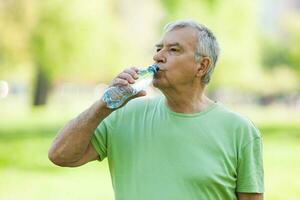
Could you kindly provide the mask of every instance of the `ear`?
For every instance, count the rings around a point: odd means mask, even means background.
[[[211,62],[210,58],[205,56],[204,58],[203,56],[197,64],[197,71],[196,75],[197,77],[201,77],[205,75],[207,72],[209,68]]]

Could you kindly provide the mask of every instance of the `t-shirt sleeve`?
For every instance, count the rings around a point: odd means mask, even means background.
[[[264,176],[262,152],[263,149],[262,144],[262,138],[260,137],[256,137],[249,142],[241,149],[241,153],[239,159],[238,167],[237,172],[237,192],[252,193],[263,193],[264,191]]]
[[[98,160],[101,161],[107,156],[107,146],[108,130],[107,123],[104,119],[98,126],[94,132],[94,133],[91,139],[91,142],[94,148],[99,155],[100,159]]]
[[[130,104],[130,101],[126,106],[119,109],[113,112],[101,122],[95,130],[93,135],[91,139],[91,143],[96,151],[99,155],[99,161],[101,161],[108,156],[110,156],[108,152],[110,152],[109,150],[112,146],[111,144],[114,133],[115,133],[120,131],[119,125],[123,123],[125,114],[124,113],[126,108],[128,108]]]

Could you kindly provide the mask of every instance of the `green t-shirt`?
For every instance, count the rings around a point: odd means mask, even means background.
[[[191,114],[186,114],[173,112],[166,106],[164,97],[154,98],[141,97],[130,101],[127,105],[113,113],[100,123],[93,136],[91,141],[101,160],[107,156],[116,200],[236,200],[236,192],[263,193],[264,189],[263,178],[262,143],[261,135],[255,126],[246,118],[225,108],[221,103],[216,103],[202,112]]]

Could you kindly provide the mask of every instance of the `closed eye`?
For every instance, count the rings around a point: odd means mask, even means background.
[[[173,52],[179,51],[179,50],[175,48],[171,48],[170,51],[175,51]]]

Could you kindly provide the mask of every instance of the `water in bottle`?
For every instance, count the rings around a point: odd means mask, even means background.
[[[149,85],[151,84],[153,77],[153,76],[158,70],[158,65],[154,64],[150,66],[149,67],[140,69],[138,72],[139,77],[135,82],[134,84],[130,84],[126,86],[114,86],[107,89],[104,93],[102,98],[104,102],[106,102],[108,108],[114,109],[120,107],[129,97],[133,96],[139,92],[144,89]]]

